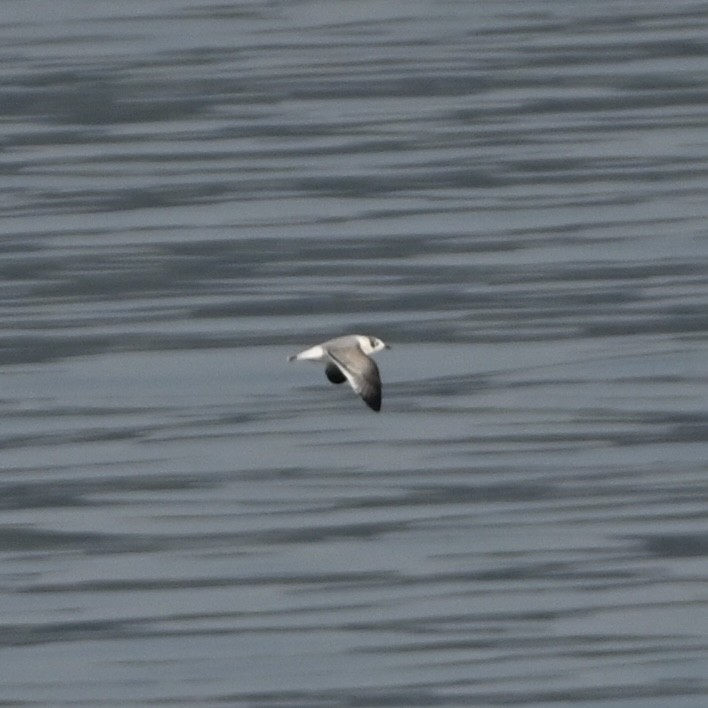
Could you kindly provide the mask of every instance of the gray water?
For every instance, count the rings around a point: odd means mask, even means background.
[[[0,8],[2,130],[0,136],[0,705],[336,707],[497,706],[704,708],[708,703],[708,45],[708,6],[704,2],[347,0],[270,2],[5,0]],[[374,415],[346,386],[330,386],[319,366],[286,363],[286,355],[347,331],[377,335],[394,347],[378,356],[384,382],[383,411]]]

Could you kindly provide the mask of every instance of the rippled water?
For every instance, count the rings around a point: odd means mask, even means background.
[[[432,706],[522,705],[703,708],[708,700],[708,260],[707,5],[696,2],[304,2],[24,2],[3,2],[0,170],[0,376],[0,701],[3,705]],[[375,334],[394,346],[378,357],[384,381],[383,411],[374,415],[346,388],[329,386],[319,366],[285,364],[286,355],[346,331]]]

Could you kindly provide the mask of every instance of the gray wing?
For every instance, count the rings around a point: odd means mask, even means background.
[[[382,398],[380,374],[376,363],[362,352],[358,347],[348,348],[333,347],[327,349],[328,356],[346,378],[355,392],[360,395],[366,404],[374,411],[380,411]]]

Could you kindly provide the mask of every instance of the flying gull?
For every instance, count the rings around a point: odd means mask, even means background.
[[[381,381],[377,365],[368,355],[391,347],[378,338],[360,335],[350,335],[332,339],[303,351],[296,355],[288,357],[288,361],[301,360],[326,362],[325,374],[330,382],[338,385],[347,380],[352,388],[372,410],[378,412],[381,407]]]

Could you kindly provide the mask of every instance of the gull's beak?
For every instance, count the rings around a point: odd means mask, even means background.
[[[387,349],[391,349],[391,346],[388,344],[384,343],[384,348]]]

